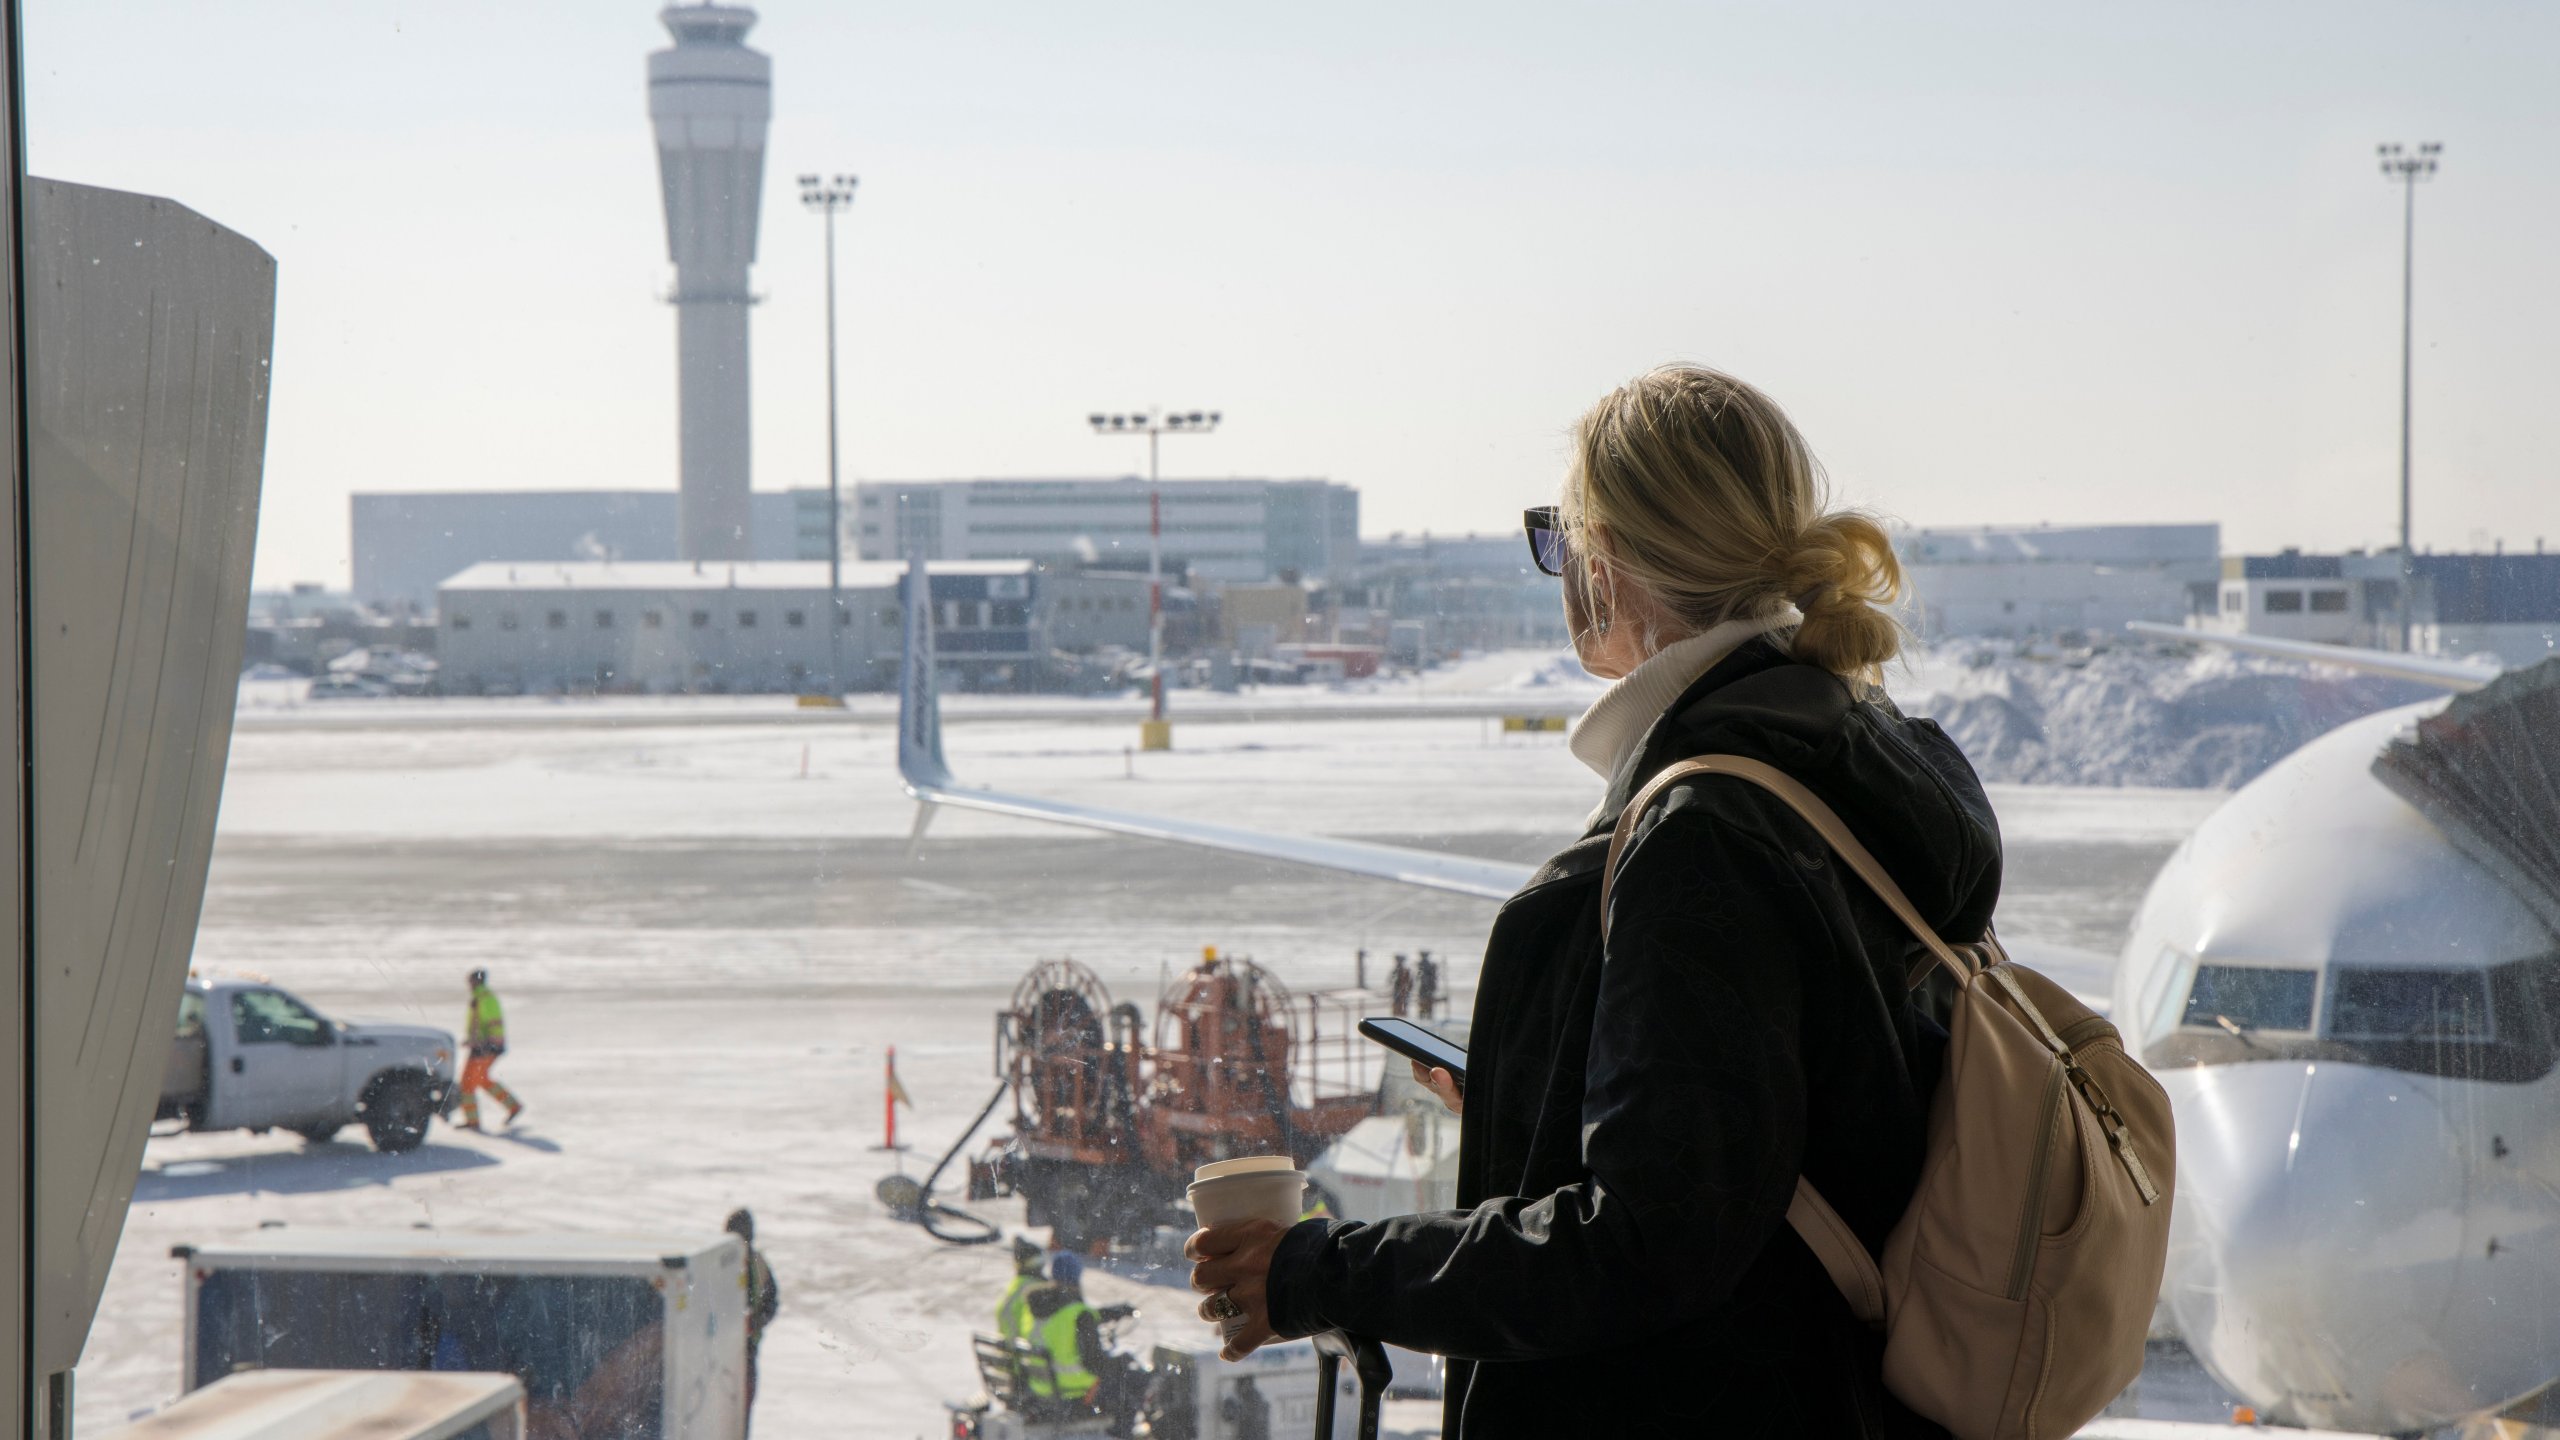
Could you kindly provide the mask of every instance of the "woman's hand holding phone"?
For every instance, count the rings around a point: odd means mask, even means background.
[[[1453,1114],[1463,1114],[1463,1093],[1453,1073],[1445,1068],[1428,1067],[1416,1060],[1411,1064],[1414,1079],[1431,1090]]]

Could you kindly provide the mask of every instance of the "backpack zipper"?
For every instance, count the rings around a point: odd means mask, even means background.
[[[2007,1288],[2007,1299],[2018,1300],[2025,1296],[2037,1244],[2041,1238],[2048,1179],[2056,1137],[2055,1111],[2063,1102],[2064,1067],[2057,1061],[2050,1066],[2043,1107],[2045,1118],[2029,1172],[2029,1189]]]

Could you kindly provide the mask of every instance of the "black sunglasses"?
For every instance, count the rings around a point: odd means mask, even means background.
[[[1532,507],[1524,511],[1524,525],[1534,564],[1543,574],[1560,578],[1569,559],[1569,549],[1557,506]]]

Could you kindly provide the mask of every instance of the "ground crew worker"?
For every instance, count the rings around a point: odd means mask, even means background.
[[[757,1391],[758,1359],[762,1336],[779,1309],[779,1288],[767,1261],[754,1244],[754,1220],[748,1208],[740,1207],[731,1213],[724,1224],[727,1232],[740,1238],[746,1247],[745,1280],[747,1308],[745,1324],[746,1355],[745,1398],[749,1424]]]
[[[1098,1311],[1086,1302],[1081,1291],[1082,1260],[1066,1251],[1053,1260],[1049,1285],[1029,1291],[1027,1302],[1032,1324],[1031,1339],[1047,1356],[1056,1379],[1053,1387],[1046,1372],[1033,1371],[1030,1387],[1035,1395],[1090,1403],[1108,1421],[1108,1433],[1115,1437],[1130,1437],[1146,1390],[1147,1374],[1132,1358],[1109,1349],[1100,1333],[1101,1322],[1135,1313],[1129,1306],[1114,1306]]]
[[[470,971],[465,1045],[469,1055],[460,1084],[463,1119],[460,1129],[480,1131],[477,1092],[484,1089],[508,1109],[506,1120],[511,1125],[525,1108],[522,1102],[490,1076],[490,1068],[506,1048],[505,1024],[500,1002],[488,985],[485,969]]]
[[[996,1309],[997,1334],[1007,1342],[1030,1339],[1031,1325],[1028,1303],[1031,1293],[1050,1284],[1043,1274],[1045,1251],[1036,1241],[1018,1236],[1013,1242],[1014,1272]]]
[[[1393,1015],[1400,1018],[1408,1015],[1412,1006],[1415,984],[1414,977],[1403,954],[1396,954],[1390,978],[1391,1011]]]
[[[1418,961],[1418,997],[1420,1013],[1424,1019],[1434,1018],[1440,999],[1440,968],[1428,950],[1421,950]]]

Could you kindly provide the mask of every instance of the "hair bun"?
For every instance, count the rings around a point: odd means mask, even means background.
[[[1903,576],[1887,535],[1873,519],[1854,510],[1825,513],[1805,528],[1784,565],[1780,589],[1791,596],[1803,618],[1792,647],[1797,658],[1843,675],[1870,675],[1900,651],[1904,630],[1888,609],[1903,591]]]

